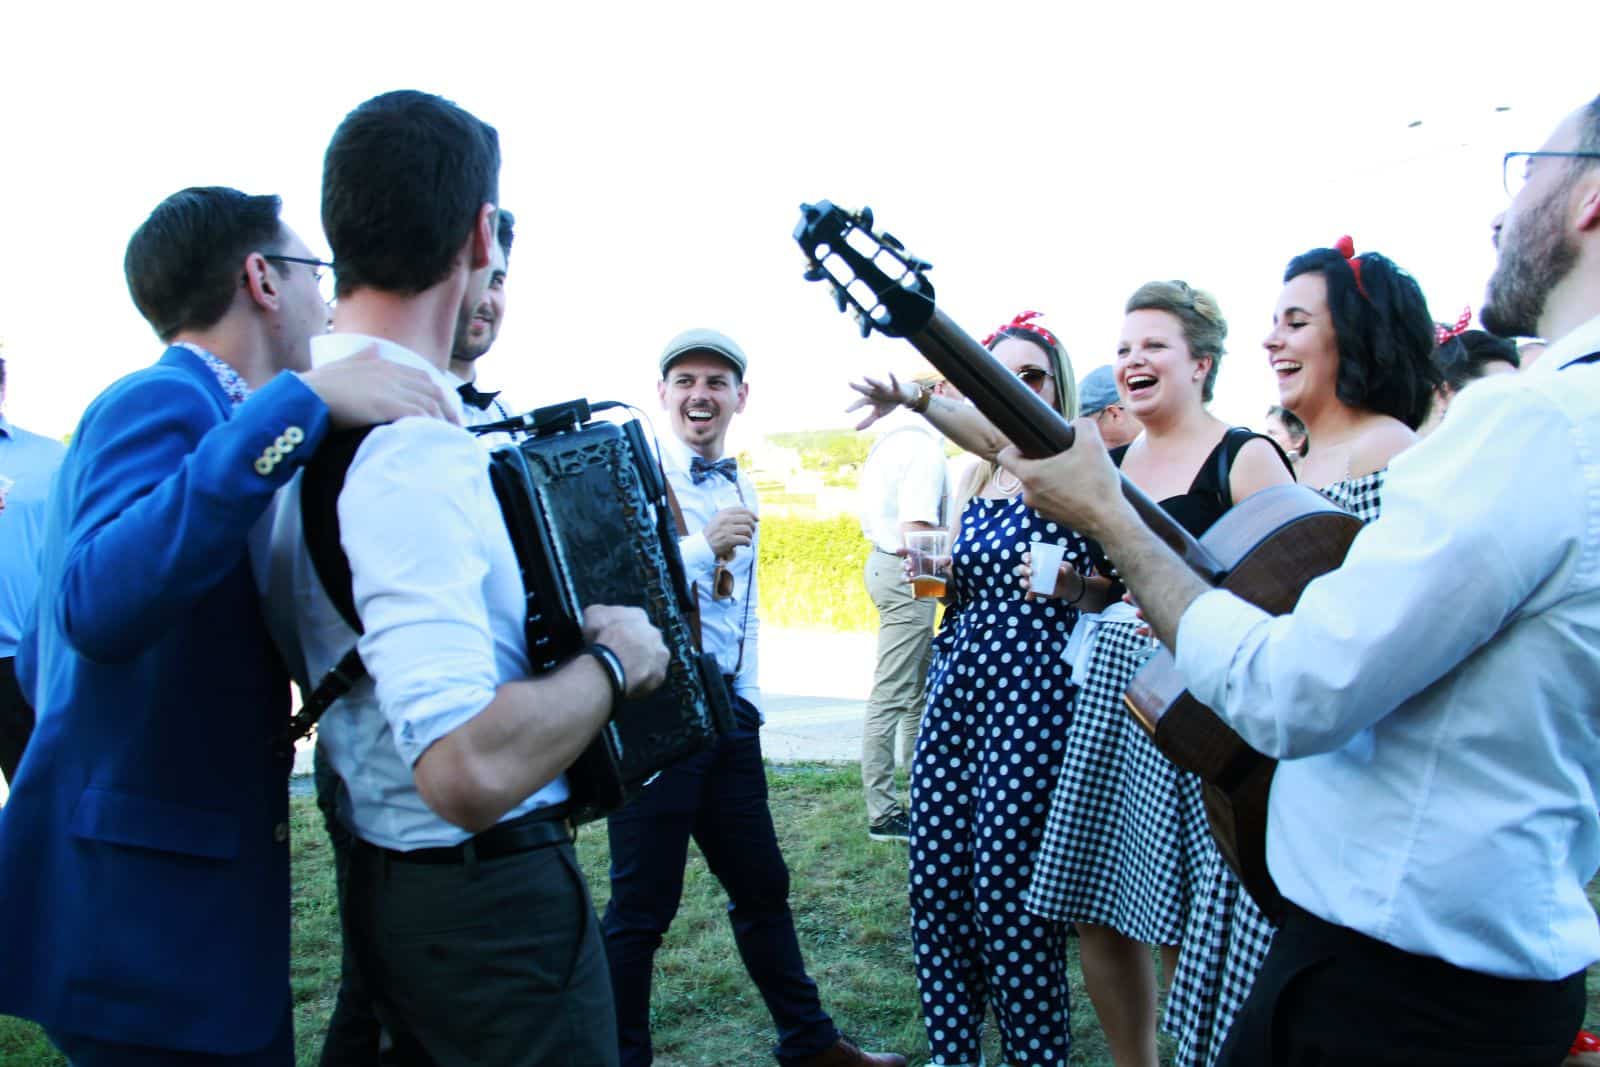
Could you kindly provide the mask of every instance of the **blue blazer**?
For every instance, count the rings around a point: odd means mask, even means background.
[[[0,1012],[31,1018],[50,1030],[119,1043],[228,1054],[259,1049],[274,1035],[287,1006],[289,933],[288,761],[271,744],[288,717],[288,678],[267,633],[247,551],[251,528],[326,432],[327,408],[295,375],[279,375],[234,412],[211,370],[189,350],[174,346],[153,366],[122,379],[94,400],[75,433],[48,503],[40,599],[17,654],[18,677],[39,718],[0,820]]]

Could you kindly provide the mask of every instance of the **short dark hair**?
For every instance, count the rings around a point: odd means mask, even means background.
[[[1434,359],[1440,370],[1444,385],[1454,392],[1462,389],[1469,383],[1485,376],[1488,363],[1503,362],[1520,369],[1521,359],[1516,343],[1481,330],[1468,330],[1436,346]]]
[[[497,239],[508,262],[515,236],[514,231],[515,219],[513,213],[506,209],[502,208],[497,210]]]
[[[497,132],[488,125],[443,97],[404,89],[376,96],[351,111],[336,130],[325,154],[322,193],[322,222],[333,253],[339,297],[363,286],[408,296],[423,292],[447,277],[460,246],[469,238],[483,204],[497,202],[500,158]]]
[[[1338,357],[1336,395],[1346,406],[1390,415],[1415,430],[1427,417],[1433,393],[1442,377],[1431,356],[1434,346],[1434,325],[1418,282],[1386,257],[1373,251],[1359,255],[1360,280],[1341,251],[1318,247],[1292,259],[1284,275],[1285,284],[1304,273],[1319,273],[1326,281],[1328,305],[1334,328]]]
[[[212,327],[226,314],[241,283],[243,259],[254,251],[281,252],[284,242],[280,198],[273,195],[252,196],[228,187],[189,187],[163,200],[131,236],[124,256],[124,272],[133,302],[160,339],[167,342],[182,331]]]
[[[1586,152],[1600,152],[1600,95],[1598,95],[1583,108],[1580,124],[1578,150]],[[1580,159],[1573,162],[1600,165],[1600,160],[1588,159]]]

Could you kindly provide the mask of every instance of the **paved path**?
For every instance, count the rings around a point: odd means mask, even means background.
[[[866,696],[870,689],[876,653],[875,633],[840,633],[763,628],[761,632],[760,671],[767,720],[761,735],[765,757],[776,762],[815,761],[857,761],[860,757],[861,730]],[[303,746],[296,756],[295,775],[309,775],[312,766],[309,748]]]

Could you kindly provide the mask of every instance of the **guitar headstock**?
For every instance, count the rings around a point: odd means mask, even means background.
[[[852,214],[826,200],[801,206],[802,217],[793,234],[808,258],[807,281],[829,281],[840,311],[852,311],[865,338],[873,329],[893,337],[909,337],[924,328],[935,310],[933,287],[925,275],[932,265],[906,253],[903,245],[891,235],[873,232],[873,215],[869,207]]]

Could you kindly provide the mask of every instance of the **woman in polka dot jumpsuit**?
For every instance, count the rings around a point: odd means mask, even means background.
[[[1015,574],[1032,539],[1062,544],[1069,566],[1089,567],[1088,545],[1082,537],[1043,519],[1021,501],[1016,481],[991,462],[1005,442],[970,405],[920,393],[891,379],[854,385],[874,411],[862,427],[901,404],[920,411],[941,431],[982,459],[957,495],[959,523],[953,543],[949,612],[934,645],[926,712],[913,763],[911,789],[910,898],[915,963],[932,1066],[976,1067],[986,1007],[993,1006],[1008,1067],[1066,1065],[1070,1047],[1065,925],[1029,914],[1022,906],[1063,751],[1075,693],[1063,655],[1079,611],[1065,600],[1027,600]],[[1068,417],[1076,411],[1075,384],[1059,341],[1025,312],[984,342],[996,357]]]

